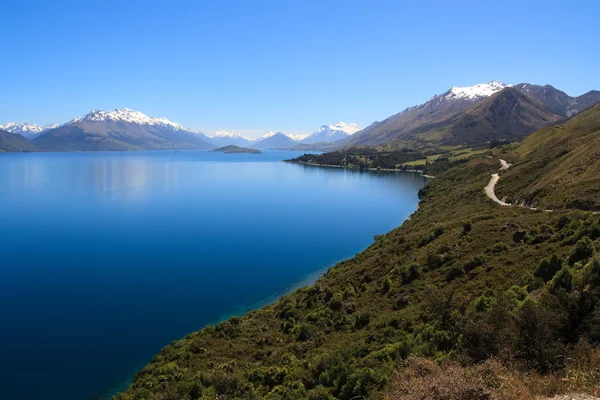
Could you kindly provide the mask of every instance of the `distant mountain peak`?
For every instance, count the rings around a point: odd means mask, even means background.
[[[339,131],[343,132],[349,135],[351,135],[361,130],[360,125],[354,122],[347,124],[341,121],[337,123],[329,125],[322,125],[317,132],[330,131],[330,132]]]
[[[126,108],[122,108],[111,111],[94,110],[59,127],[51,130],[34,139],[34,143],[43,150],[56,150],[60,151],[83,150],[89,151],[104,150],[143,150],[166,149],[198,149],[213,148],[214,146],[205,135],[186,128],[165,118],[154,118],[143,113]]]
[[[69,122],[69,124],[81,121],[101,122],[112,121],[117,122],[119,121],[133,123],[141,125],[156,125],[164,127],[168,127],[174,130],[182,130],[192,132],[191,130],[186,128],[179,124],[171,121],[166,118],[161,118],[151,117],[141,112],[126,108],[122,108],[108,111],[94,109],[84,116],[75,119]]]
[[[34,137],[43,133],[48,130],[53,129],[59,126],[58,124],[49,124],[44,126],[40,126],[36,124],[32,124],[25,122],[16,123],[14,122],[9,122],[4,125],[0,125],[0,130],[1,130],[16,134],[19,134],[28,138]]]
[[[312,134],[310,133],[307,133],[303,134],[288,134],[287,136],[296,141],[300,141],[310,136]]]
[[[223,130],[221,131],[215,131],[213,135],[210,136],[211,139],[216,138],[224,138],[241,139],[250,140],[250,139],[246,137],[235,131],[227,131]]]
[[[337,123],[328,125],[323,125],[313,133],[302,139],[302,142],[306,144],[312,144],[320,142],[333,142],[345,139],[362,129],[359,124],[353,122],[348,124],[341,121]]]
[[[268,131],[267,131],[261,136],[256,140],[260,140],[268,138],[273,136],[277,134],[282,132],[275,132],[270,130]]]
[[[297,142],[289,136],[281,132],[276,132],[268,131],[260,138],[253,142],[252,147],[262,149],[280,149],[287,148],[293,145],[297,144]]]
[[[462,87],[454,86],[447,92],[443,95],[445,99],[457,99],[474,100],[490,96],[504,89],[504,88],[513,86],[514,85],[502,83],[496,80],[492,80],[491,82],[467,87]]]

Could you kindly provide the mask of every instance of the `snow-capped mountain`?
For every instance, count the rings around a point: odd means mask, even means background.
[[[305,139],[311,135],[311,133],[308,133],[304,134],[288,134],[287,136],[296,141],[300,142]]]
[[[266,131],[263,135],[256,139],[254,140],[257,142],[268,138],[273,136],[277,133],[281,133],[280,132],[276,132],[269,130],[270,131]]]
[[[38,136],[51,129],[53,129],[59,126],[58,124],[51,124],[43,126],[40,126],[36,124],[32,124],[25,122],[17,123],[9,122],[4,125],[0,125],[0,129],[8,132],[22,135],[28,139],[32,139]]]
[[[177,131],[181,130],[193,133],[198,133],[177,123],[171,121],[166,118],[161,118],[151,117],[138,111],[135,111],[128,108],[122,108],[107,112],[102,110],[93,110],[84,116],[75,119],[67,123],[68,124],[75,123],[81,121],[104,122],[110,121],[117,122],[126,122],[141,125],[156,126],[168,128]]]
[[[443,96],[445,100],[454,99],[475,100],[491,96],[507,87],[512,87],[512,84],[504,84],[496,80],[492,80],[490,83],[479,84],[469,87],[460,87],[454,86],[447,92],[441,95],[435,96],[433,97]]]
[[[251,140],[248,138],[243,136],[239,133],[234,131],[217,131],[212,135],[210,136],[211,140],[213,138],[222,138],[226,137],[233,138],[243,138],[249,140]]]
[[[361,127],[356,123],[347,124],[343,122],[338,122],[340,123],[329,125],[323,125],[316,131],[312,133],[300,141],[303,143],[308,144],[312,144],[320,142],[333,142],[345,139],[357,132],[361,130]]]
[[[253,141],[237,132],[233,131],[217,131],[209,137],[210,141],[217,146],[221,147],[231,145],[242,146],[246,146]]]
[[[527,93],[519,85],[505,84],[493,79],[490,83],[477,84],[469,87],[455,86],[443,93],[434,96],[423,104],[409,108],[380,122],[376,122],[343,142],[343,146],[377,145],[393,143],[404,143],[415,140],[423,142],[450,143],[483,142],[499,137],[518,140],[535,129],[556,122],[558,117],[554,111],[547,108],[534,93]],[[480,120],[473,121],[474,116],[480,116]]]
[[[206,136],[165,118],[157,118],[126,108],[110,111],[94,110],[59,127],[49,130],[44,134],[33,140],[41,149],[48,150],[78,151],[109,150],[178,149],[214,148]]]

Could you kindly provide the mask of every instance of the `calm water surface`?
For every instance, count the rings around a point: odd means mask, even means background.
[[[285,164],[279,161],[297,155],[289,152],[229,155],[200,151],[165,152],[0,154],[0,393],[1,399],[97,399],[117,390],[163,346],[207,324],[267,302],[303,282],[307,282],[335,262],[351,256],[371,244],[374,234],[384,233],[401,224],[418,206],[417,190],[424,185],[424,177],[408,173],[371,173]]]

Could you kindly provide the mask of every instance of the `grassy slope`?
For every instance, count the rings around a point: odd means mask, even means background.
[[[409,354],[438,359],[450,357],[476,357],[478,346],[472,344],[470,351],[463,337],[468,330],[455,326],[454,321],[470,321],[467,310],[474,304],[484,303],[479,296],[505,292],[517,284],[516,291],[533,290],[532,275],[542,259],[553,253],[567,257],[579,239],[590,236],[595,241],[600,234],[600,216],[573,210],[557,210],[553,213],[538,212],[517,207],[499,207],[484,195],[483,188],[499,166],[496,158],[479,157],[446,171],[422,190],[423,198],[418,211],[400,227],[381,237],[366,250],[334,267],[312,287],[301,289],[272,305],[192,334],[166,347],[137,375],[131,388],[119,395],[118,399],[214,399],[218,395],[223,398],[330,399],[374,398],[386,388],[395,371]],[[512,237],[515,232],[526,232],[524,241],[515,242]],[[543,342],[554,343],[557,339],[549,335]]]
[[[509,160],[516,161],[514,166],[500,181],[497,192],[516,200],[524,199],[529,203],[545,208],[570,207],[600,210],[600,138],[600,104],[597,104],[573,119],[561,125],[543,129],[531,135],[511,153],[505,154]]]

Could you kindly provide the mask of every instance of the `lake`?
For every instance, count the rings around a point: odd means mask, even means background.
[[[205,151],[158,151],[152,152],[54,153],[0,154],[0,369],[0,399],[96,399],[105,397],[126,386],[133,374],[149,361],[164,346],[205,325],[275,300],[281,294],[314,281],[318,275],[336,262],[354,255],[372,243],[374,234],[382,234],[400,225],[418,207],[417,193],[426,179],[414,173],[364,172],[281,163],[282,159],[294,157],[299,153],[271,151],[259,155],[214,153]]]

